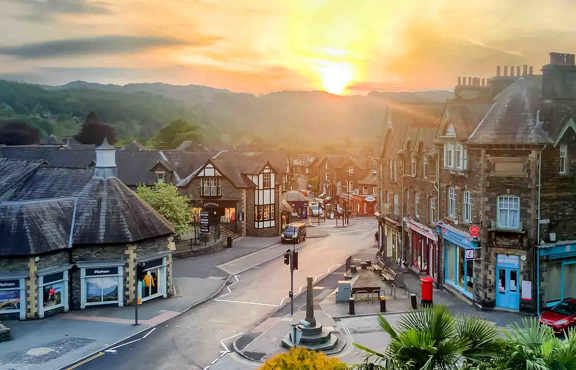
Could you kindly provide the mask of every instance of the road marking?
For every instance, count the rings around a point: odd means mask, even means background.
[[[222,299],[215,299],[215,301],[220,302],[235,303],[244,304],[257,305],[262,306],[277,307],[280,305],[274,304],[266,303],[247,301],[232,300]]]
[[[72,370],[84,365],[89,362],[94,360],[104,355],[104,352],[101,351],[97,353],[75,364],[65,369],[68,370]]]
[[[156,328],[152,328],[152,329],[148,331],[145,335],[141,337],[116,346],[110,348],[105,351],[105,352],[112,353],[116,353],[119,348],[135,343],[147,338],[150,334],[156,330]]]
[[[218,361],[227,354],[232,352],[226,345],[224,342],[244,334],[241,332],[228,337],[224,338],[220,340],[220,345],[225,349],[221,351],[220,352],[219,354],[210,364],[203,368],[203,370],[207,370]]]

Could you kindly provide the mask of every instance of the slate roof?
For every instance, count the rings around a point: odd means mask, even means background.
[[[295,190],[291,190],[284,193],[283,192],[282,198],[287,201],[290,202],[307,202],[308,200],[309,199],[300,192]]]
[[[463,141],[467,139],[490,108],[492,101],[468,101],[460,99],[455,99],[448,102],[447,103],[441,120],[438,135],[442,136],[449,125],[453,126],[455,130],[457,139]]]
[[[252,187],[255,185],[245,176],[251,174],[258,174],[268,162],[276,173],[280,174],[283,172],[275,166],[269,153],[263,152],[245,152],[227,151],[225,152],[221,152],[212,158],[211,161],[221,173],[233,183],[235,187],[240,188]]]
[[[30,176],[45,162],[38,161],[30,162],[32,161],[11,160],[13,159],[0,158],[0,200],[5,196],[9,196],[12,192],[17,190],[26,180]]]
[[[172,166],[174,170],[178,175],[181,180],[193,173],[204,165],[212,157],[218,152],[210,151],[189,152],[177,150],[163,150],[161,154]]]
[[[71,244],[71,234],[74,228],[74,220],[75,200],[70,198],[33,201],[7,202],[0,202],[0,256],[22,256],[35,255],[69,248]]]
[[[420,150],[423,153],[431,153],[434,149],[434,141],[437,135],[438,131],[438,127],[409,127],[406,131],[404,146],[409,142],[411,146],[410,151],[413,152]]]
[[[43,160],[47,162],[49,166],[54,167],[81,168],[86,168],[95,164],[95,146],[83,145],[79,147],[70,148],[65,146],[55,145],[31,145],[29,146],[0,146],[0,157],[14,159],[32,161]]]
[[[77,245],[121,244],[130,243],[170,235],[174,232],[172,225],[127,187],[122,181],[115,177],[104,178],[93,178],[94,169],[53,168],[44,166],[36,169],[9,197],[10,201],[28,203],[31,208],[36,204],[44,205],[39,200],[47,201],[64,197],[75,199],[76,207],[72,244]],[[33,224],[36,218],[23,218],[23,228],[18,229],[18,219],[7,218],[2,220],[0,240],[8,239],[7,233],[24,230],[26,227],[35,232],[41,230]],[[43,220],[51,219],[47,212],[54,211],[54,221],[59,219],[58,208],[44,206],[44,211],[40,210]],[[45,248],[44,252],[52,250]],[[0,178],[4,175],[0,171]],[[0,244],[4,250],[4,244]]]
[[[469,138],[469,143],[474,144],[543,144],[552,143],[551,136],[562,123],[561,117],[554,118],[545,124],[543,120],[539,118],[537,112],[541,109],[542,83],[541,76],[530,76],[519,78],[496,96],[492,105]]]
[[[159,152],[154,150],[142,150],[138,151],[126,150],[116,150],[116,158],[118,178],[123,181],[126,185],[135,187],[139,185],[154,185],[157,181],[157,176],[152,170],[156,165],[160,163],[169,171],[171,170],[171,166],[165,163]]]

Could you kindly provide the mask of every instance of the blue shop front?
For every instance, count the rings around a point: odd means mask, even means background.
[[[538,246],[538,264],[537,269],[539,285],[537,287],[537,307],[541,309],[552,306],[556,304],[565,298],[572,297],[576,297],[576,242],[560,242],[547,244]]]
[[[444,285],[453,292],[461,295],[471,300],[474,300],[474,283],[476,279],[474,271],[475,260],[478,256],[479,242],[468,233],[445,223],[437,223],[437,231],[441,239],[444,260]]]

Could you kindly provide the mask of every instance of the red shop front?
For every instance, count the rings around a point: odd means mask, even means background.
[[[438,274],[438,239],[434,230],[426,226],[411,219],[406,219],[406,224],[410,242],[409,257],[410,266],[416,273],[429,275],[436,279]]]

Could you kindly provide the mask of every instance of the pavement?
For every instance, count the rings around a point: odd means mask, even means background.
[[[84,310],[58,314],[41,320],[20,321],[16,320],[5,321],[6,325],[11,328],[12,340],[1,344],[0,353],[0,369],[30,369],[58,369],[67,367],[89,357],[100,356],[107,351],[111,353],[127,338],[135,337],[134,341],[151,334],[156,327],[202,303],[215,297],[225,286],[230,276],[226,270],[218,267],[238,258],[272,248],[262,256],[263,260],[277,257],[279,253],[273,249],[279,238],[264,238],[244,237],[235,240],[233,247],[214,254],[175,260],[174,267],[176,294],[172,297],[146,302],[138,307],[139,325],[134,325],[134,307],[95,307]]]

